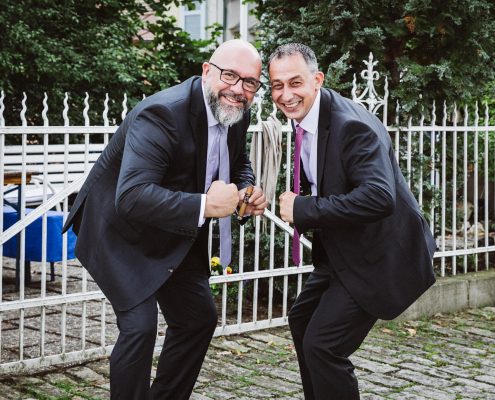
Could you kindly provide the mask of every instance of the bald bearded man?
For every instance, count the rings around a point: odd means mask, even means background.
[[[94,166],[76,199],[64,228],[71,226],[78,236],[76,254],[114,307],[120,333],[110,359],[110,386],[112,399],[189,399],[217,323],[217,313],[209,286],[208,227],[211,218],[230,216],[242,200],[247,187],[254,184],[254,177],[246,152],[246,133],[249,123],[249,108],[260,85],[261,62],[259,54],[253,46],[241,40],[231,40],[219,46],[209,61],[203,64],[201,77],[193,77],[180,84],[150,96],[138,104],[127,116]],[[157,302],[168,326],[154,381],[150,389],[150,375],[157,328]],[[219,137],[227,134],[229,182],[218,180]],[[248,215],[261,215],[267,204],[262,189],[255,188],[246,211]]]

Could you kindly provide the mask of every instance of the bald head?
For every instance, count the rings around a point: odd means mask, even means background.
[[[210,62],[219,63],[229,60],[241,58],[243,64],[252,64],[258,67],[261,74],[261,58],[255,47],[249,42],[239,39],[233,39],[235,40],[230,40],[223,43],[216,49],[210,59]]]

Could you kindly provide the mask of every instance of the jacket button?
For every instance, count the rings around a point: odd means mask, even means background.
[[[173,268],[169,268],[168,271],[169,273],[173,273],[174,271],[174,269]]]

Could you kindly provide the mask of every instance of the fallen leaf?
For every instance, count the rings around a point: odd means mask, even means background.
[[[406,329],[409,335],[411,336],[415,336],[417,332],[415,329],[412,328],[408,328]]]

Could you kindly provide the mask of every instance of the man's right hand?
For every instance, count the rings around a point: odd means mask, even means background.
[[[238,195],[238,190],[236,184],[227,184],[223,181],[219,180],[212,183],[206,195],[206,200],[204,216],[206,218],[220,218],[228,216],[232,214],[236,208],[239,200]]]

